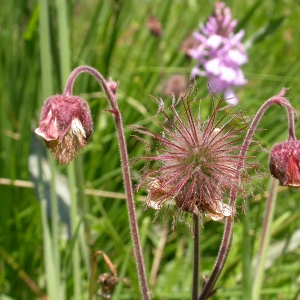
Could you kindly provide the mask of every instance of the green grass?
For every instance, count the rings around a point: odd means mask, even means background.
[[[89,65],[97,69],[107,78],[111,77],[120,83],[117,96],[125,125],[140,124],[154,130],[159,130],[151,117],[158,109],[150,95],[168,98],[163,95],[163,88],[169,76],[178,73],[188,77],[195,62],[187,60],[181,50],[182,40],[197,29],[200,22],[204,22],[213,10],[213,3],[206,1],[139,1],[135,0],[105,1],[23,1],[11,0],[3,2],[0,12],[0,151],[0,178],[31,181],[28,165],[29,154],[33,152],[32,129],[37,123],[42,103],[49,95],[62,92],[69,70],[81,65]],[[61,296],[56,299],[87,299],[89,270],[93,252],[103,250],[117,266],[118,276],[130,278],[130,285],[120,284],[113,299],[140,299],[135,265],[132,252],[125,200],[87,195],[83,195],[82,190],[74,196],[78,200],[74,212],[82,224],[76,240],[65,240],[60,222],[58,228],[58,249],[55,250],[55,228],[42,217],[42,209],[35,189],[0,184],[0,299],[36,299],[37,295],[29,287],[20,273],[25,272],[43,293],[57,293],[46,289],[51,276],[50,268],[56,266],[53,271],[59,278]],[[300,7],[293,1],[231,1],[226,2],[232,9],[233,16],[239,20],[246,33],[244,41],[250,40],[263,27],[270,29],[248,49],[249,61],[243,69],[249,82],[239,92],[241,110],[247,115],[253,115],[264,101],[279,92],[282,87],[290,87],[287,96],[296,110],[300,111],[299,13]],[[73,178],[78,187],[123,193],[123,187],[119,155],[112,117],[106,111],[108,104],[96,81],[90,75],[81,75],[75,83],[75,92],[89,102],[94,120],[94,133],[86,149],[70,168],[55,165],[56,172]],[[264,275],[261,299],[298,299],[300,278],[299,247],[289,248],[290,241],[300,226],[299,190],[282,188],[278,194],[269,248],[273,250],[281,242],[284,246],[279,253],[267,256],[271,262]],[[246,294],[253,284],[251,264],[257,254],[266,198],[263,190],[255,189],[255,199],[250,197],[246,217],[240,210],[234,228],[234,240],[226,265],[217,284],[220,289],[213,299],[249,299]],[[175,231],[169,230],[155,285],[150,286],[154,299],[190,299],[192,276],[192,257],[193,241],[188,228],[183,222],[179,222]],[[168,216],[165,224],[161,218],[154,222],[153,210],[144,211],[141,202],[136,201],[148,279],[151,272],[155,250],[163,237],[164,227],[170,227],[172,219]],[[268,150],[275,143],[287,139],[286,115],[282,108],[272,107],[263,118],[255,137]],[[201,230],[201,272],[209,277],[221,241],[223,224],[208,221]],[[125,127],[130,159],[145,152],[142,144],[131,136],[133,131]],[[163,24],[163,34],[160,38],[153,37],[147,28],[147,20],[152,12]],[[205,78],[198,78],[199,98],[207,94]],[[262,152],[256,156],[267,169],[269,154]],[[49,30],[43,26],[38,17],[48,13]],[[99,257],[98,273],[110,271]],[[142,164],[132,167],[132,176],[137,178]],[[79,269],[79,278],[74,277],[73,267],[77,262]],[[263,189],[268,190],[269,179],[265,178]],[[60,263],[50,258],[58,252]],[[35,145],[33,149],[42,151],[44,147]],[[48,12],[43,10],[42,2],[48,7]],[[296,133],[300,134],[297,120]],[[248,267],[243,269],[243,260]],[[62,9],[67,2],[66,12]],[[75,282],[80,282],[79,290]]]

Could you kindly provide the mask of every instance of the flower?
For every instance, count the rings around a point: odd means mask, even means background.
[[[191,73],[192,77],[199,76],[203,76],[208,78],[210,88],[216,93],[224,93],[225,99],[228,104],[236,105],[238,103],[238,99],[234,93],[233,87],[238,87],[243,85],[247,82],[240,67],[248,61],[247,55],[241,40],[244,35],[244,31],[242,30],[235,34],[233,32],[237,24],[237,20],[231,20],[231,13],[230,8],[226,7],[224,2],[217,2],[215,5],[215,15],[210,17],[207,23],[200,25],[200,32],[194,33],[194,37],[201,43],[198,47],[190,50],[189,53],[191,57],[198,60],[198,64],[193,69]]]
[[[170,77],[166,83],[164,89],[164,94],[170,96],[174,95],[176,98],[185,93],[188,87],[188,82],[184,76],[180,74],[175,74],[171,76]]]
[[[238,154],[242,147],[241,143],[242,139],[240,135],[247,126],[235,128],[233,122],[239,115],[232,115],[228,120],[225,113],[218,122],[216,116],[220,113],[221,100],[217,101],[211,117],[207,121],[202,122],[199,115],[195,119],[193,113],[193,106],[196,101],[190,86],[189,91],[177,100],[174,99],[169,109],[173,116],[169,116],[166,111],[162,100],[156,99],[159,106],[159,112],[165,118],[165,122],[159,122],[158,115],[154,118],[162,128],[162,133],[155,133],[142,126],[133,126],[134,131],[140,134],[152,137],[157,154],[150,154],[139,157],[135,160],[144,160],[154,162],[145,170],[137,189],[143,187],[147,189],[148,193],[146,205],[159,211],[166,201],[175,203],[175,211],[185,211],[199,215],[203,213],[213,220],[219,220],[225,217],[233,217],[236,209],[224,203],[229,199],[230,191],[235,191],[245,195],[245,183],[250,181],[249,175],[245,171],[250,165],[246,164],[244,169],[238,168],[246,158]],[[184,107],[183,118],[180,117],[177,107],[180,103]],[[137,138],[145,142],[147,147],[152,146],[139,136]]]
[[[300,187],[300,141],[296,140],[289,140],[289,141],[278,143],[274,145],[270,152],[269,166],[271,174],[280,181],[280,184],[284,186]]]
[[[98,290],[97,294],[103,299],[110,299],[114,293],[115,289],[119,282],[120,281],[118,277],[112,274],[103,273],[99,275],[98,280],[98,284],[102,287]]]
[[[187,36],[183,41],[181,47],[181,51],[185,53],[186,57],[187,58],[191,58],[190,55],[190,51],[195,48],[199,46],[199,42],[196,38],[192,36]]]
[[[92,122],[90,109],[86,101],[76,96],[55,95],[50,97],[46,100],[42,109],[39,127],[34,131],[44,139],[46,145],[51,151],[55,159],[56,159],[62,164],[67,164],[76,156],[80,149],[84,148],[88,139],[91,135],[93,126]]]
[[[148,20],[147,26],[150,31],[154,36],[158,37],[162,35],[162,25],[158,19],[155,16],[151,15]]]

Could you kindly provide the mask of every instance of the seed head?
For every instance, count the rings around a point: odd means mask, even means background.
[[[101,287],[98,291],[98,295],[103,299],[110,299],[114,293],[115,289],[119,282],[120,281],[119,278],[111,274],[103,273],[98,278],[98,283]]]
[[[160,135],[141,126],[135,126],[134,130],[138,133],[152,137],[155,145],[156,154],[143,156],[138,158],[154,163],[145,171],[137,188],[144,187],[148,192],[146,206],[159,210],[167,200],[174,202],[176,211],[185,211],[199,215],[203,213],[213,220],[217,220],[235,215],[235,208],[225,204],[229,197],[230,191],[234,190],[243,194],[245,190],[244,182],[249,181],[249,174],[245,172],[247,165],[244,169],[237,168],[245,158],[239,155],[242,141],[241,134],[247,126],[236,128],[234,122],[238,115],[233,115],[229,117],[222,111],[223,115],[219,121],[216,116],[221,113],[220,109],[222,100],[218,100],[213,107],[213,113],[207,121],[201,122],[199,113],[195,119],[193,108],[196,102],[196,96],[191,89],[177,101],[173,98],[173,102],[169,109],[173,116],[169,116],[165,110],[163,100],[157,100],[159,111],[165,118],[165,122],[159,122],[157,115],[155,119],[164,131]],[[179,113],[178,105],[183,106],[183,118]],[[146,145],[150,146],[145,140]]]
[[[44,139],[46,147],[50,149],[55,159],[56,159],[62,164],[67,164],[76,156],[79,151],[86,146],[87,141],[91,135],[93,126],[92,122],[90,109],[86,101],[76,96],[53,95],[46,100],[42,109],[39,127],[34,131]]]
[[[280,181],[280,184],[284,186],[300,187],[300,142],[297,140],[291,140],[275,144],[271,150],[270,155],[269,166],[271,174]]]

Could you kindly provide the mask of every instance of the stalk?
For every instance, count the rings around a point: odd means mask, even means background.
[[[284,106],[287,112],[288,119],[288,123],[289,139],[295,139],[294,115],[297,115],[294,109],[289,102],[284,96],[288,88],[283,88],[279,94],[267,100],[261,107],[255,116],[248,130],[241,149],[240,156],[245,158],[237,167],[238,170],[242,169],[245,164],[246,154],[250,145],[256,129],[262,117],[266,111],[271,105],[276,104],[280,106]],[[213,289],[216,282],[224,266],[230,249],[232,237],[233,219],[232,217],[227,218],[223,234],[223,238],[220,247],[218,255],[211,275],[209,279],[206,283],[202,292],[198,300],[205,300],[211,297],[213,293]],[[235,207],[236,200],[238,191],[232,189],[230,199],[230,206]]]
[[[50,163],[51,175],[50,186],[51,196],[51,217],[52,237],[45,235],[43,240],[44,250],[44,257],[46,273],[47,291],[51,299],[59,297],[61,291],[60,282],[61,278],[60,269],[59,229],[58,202],[55,186],[55,176],[56,170],[54,160],[52,156],[48,153],[48,158]],[[49,20],[48,0],[39,0],[39,5],[40,9],[39,18],[40,50],[41,69],[42,81],[42,99],[46,99],[49,95],[53,94],[52,67],[51,48]],[[48,221],[43,206],[46,201],[44,188],[43,173],[40,157],[39,159],[39,187],[41,198],[42,219],[43,233],[48,233]]]
[[[121,114],[119,110],[115,95],[113,91],[100,73],[92,67],[86,66],[82,66],[75,69],[70,75],[63,94],[66,96],[71,96],[73,92],[73,87],[76,77],[82,73],[88,73],[96,79],[106,94],[111,108],[107,111],[111,112],[114,118],[118,141],[121,159],[122,172],[123,172],[124,185],[126,197],[131,235],[133,243],[134,253],[137,266],[140,289],[143,300],[150,300],[150,294],[147,282],[141,245],[139,235],[138,227],[135,210],[133,193],[127,149],[123,127]]]
[[[264,272],[267,253],[271,237],[271,227],[274,214],[277,196],[278,180],[273,177],[272,176],[270,184],[269,193],[267,200],[264,216],[262,235],[258,255],[258,259],[256,269],[254,275],[254,280],[252,294],[252,300],[256,300],[260,299],[260,294],[263,281]]]
[[[71,203],[70,211],[71,227],[71,232],[74,243],[72,250],[72,267],[74,300],[78,300],[82,299],[82,290],[81,269],[80,265],[81,261],[79,246],[80,233],[81,231],[80,229],[78,230],[79,219],[78,212],[78,198],[76,192],[76,182],[74,161],[67,166],[68,183],[69,183]],[[67,79],[71,69],[70,48],[68,26],[67,0],[56,0],[57,7],[58,19],[58,34],[59,42],[60,72],[61,82],[64,83]],[[77,230],[79,235],[75,236]]]
[[[193,275],[192,294],[192,300],[197,300],[198,296],[199,283],[200,263],[200,227],[199,216],[194,214],[193,217],[193,222],[194,242],[194,247],[193,252],[194,250],[193,257]]]
[[[250,228],[250,224],[249,217],[248,218],[246,214],[243,219],[243,230],[242,263],[242,289],[243,291],[242,300],[252,300],[252,279],[251,260],[252,256],[251,245],[251,238],[249,232]],[[247,212],[249,208],[249,200],[248,196],[245,200],[245,211]]]

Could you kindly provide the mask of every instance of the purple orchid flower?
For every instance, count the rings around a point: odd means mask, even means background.
[[[241,40],[244,35],[244,31],[242,30],[235,34],[233,32],[237,24],[237,20],[231,20],[231,12],[230,8],[226,7],[224,2],[218,2],[215,6],[215,14],[209,18],[208,23],[200,25],[200,32],[193,33],[195,38],[201,44],[196,48],[190,50],[189,53],[191,57],[198,60],[197,64],[193,69],[191,75],[192,77],[199,76],[207,77],[209,82],[210,88],[216,93],[224,93],[225,99],[228,104],[234,105],[238,104],[238,99],[233,90],[233,87],[238,87],[244,85],[247,81],[244,76],[243,72],[240,67],[247,62],[248,57]]]

